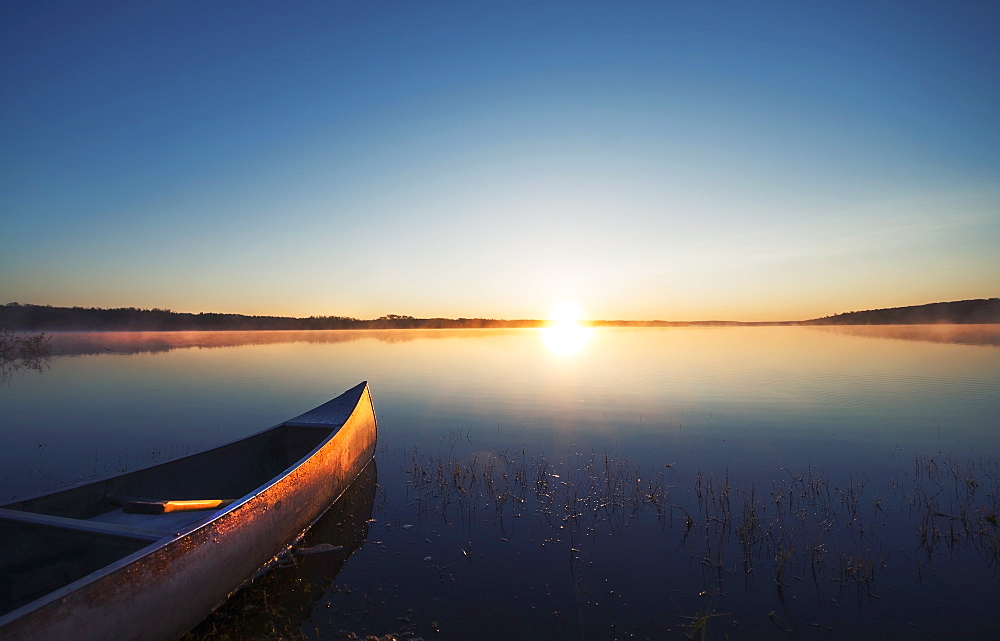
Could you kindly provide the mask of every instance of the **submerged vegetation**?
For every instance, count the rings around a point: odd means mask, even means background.
[[[987,567],[996,567],[1000,558],[1000,462],[993,460],[956,461],[950,458],[916,458],[911,474],[897,475],[887,487],[872,490],[866,477],[837,483],[810,467],[798,474],[783,468],[768,488],[741,483],[726,474],[720,477],[697,472],[689,486],[666,485],[665,474],[674,464],[647,473],[605,453],[554,466],[543,457],[529,458],[524,451],[472,456],[464,461],[412,452],[409,487],[422,515],[469,522],[481,511],[491,512],[502,536],[509,535],[511,520],[533,514],[551,529],[563,530],[572,548],[580,532],[620,528],[642,517],[655,517],[666,531],[675,531],[694,559],[714,572],[749,575],[772,574],[779,593],[791,575],[855,587],[869,595],[877,573],[886,569],[885,552],[892,543],[885,533],[910,531],[913,547],[922,553],[914,558],[919,569],[941,552],[971,550]]]
[[[864,477],[837,481],[816,469],[776,469],[774,480],[765,485],[669,464],[646,470],[606,453],[581,454],[556,462],[519,448],[454,454],[455,446],[469,435],[452,432],[447,452],[381,448],[382,470],[390,462],[403,487],[364,490],[366,510],[345,532],[358,536],[362,551],[348,562],[349,576],[336,576],[343,561],[308,557],[241,592],[188,638],[395,640],[479,638],[641,638],[722,639],[783,637],[822,638],[849,633],[868,610],[906,599],[893,593],[911,581],[932,583],[936,573],[947,574],[951,565],[977,566],[994,573],[1000,568],[1000,461],[916,456],[911,467],[878,484]],[[342,542],[329,532],[310,535],[314,541]]]

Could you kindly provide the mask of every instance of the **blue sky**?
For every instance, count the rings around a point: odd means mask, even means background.
[[[558,301],[573,301],[591,318],[781,320],[878,307],[995,296],[1000,289],[1000,6],[991,2],[288,2],[7,2],[0,14],[0,214],[4,240],[0,263],[0,302],[300,315],[544,317]]]

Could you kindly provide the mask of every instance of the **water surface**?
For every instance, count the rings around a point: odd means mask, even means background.
[[[242,617],[225,612],[198,634],[211,637],[224,628],[247,638],[294,634],[324,638],[395,634],[403,637],[588,639],[681,636],[706,620],[711,638],[842,637],[858,630],[908,636],[960,633],[969,638],[994,638],[998,628],[989,616],[998,582],[995,514],[1000,480],[1000,332],[994,327],[848,328],[780,327],[631,329],[59,334],[46,370],[14,372],[0,392],[0,495],[5,499],[139,467],[245,436],[319,404],[364,379],[370,382],[379,423],[377,485],[366,530],[349,560],[294,571],[329,575],[312,590],[276,575],[241,598],[281,604],[282,616]],[[283,620],[279,632],[240,624]]]

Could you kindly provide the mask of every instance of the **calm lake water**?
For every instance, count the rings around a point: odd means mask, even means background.
[[[351,555],[302,557],[295,568],[277,570],[239,595],[195,633],[202,638],[360,638],[510,639],[682,638],[707,626],[708,638],[1000,638],[994,610],[1000,581],[1000,326],[845,328],[787,327],[554,330],[59,334],[43,369],[7,371],[0,392],[0,498],[11,498],[140,467],[240,438],[316,406],[364,379],[371,385],[380,431],[376,463],[352,494],[315,528],[309,541],[338,543]]]

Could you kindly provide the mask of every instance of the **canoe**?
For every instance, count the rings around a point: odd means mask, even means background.
[[[180,638],[253,577],[261,573],[308,530],[373,459],[377,434],[376,420],[368,386],[363,382],[327,403],[272,428],[226,445],[145,469],[0,506],[0,638],[6,640],[170,640]]]

